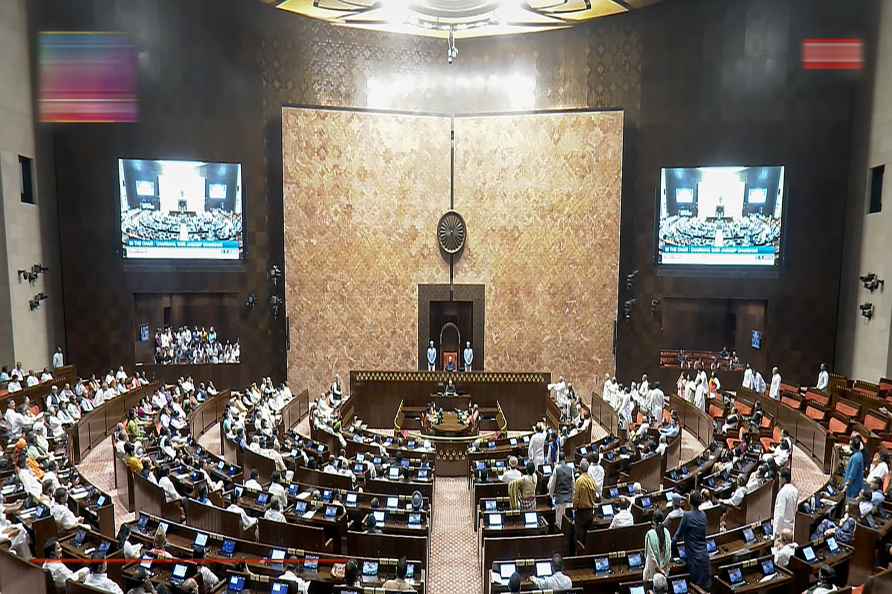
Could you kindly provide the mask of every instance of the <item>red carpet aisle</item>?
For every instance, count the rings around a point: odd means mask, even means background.
[[[87,455],[78,467],[79,471],[92,483],[99,489],[111,495],[114,505],[116,530],[123,523],[134,519],[134,514],[128,513],[124,505],[119,502],[115,485],[112,438],[108,437],[91,451]]]

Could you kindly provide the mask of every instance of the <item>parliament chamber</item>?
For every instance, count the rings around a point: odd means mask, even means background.
[[[0,255],[8,274],[0,293],[0,594],[751,594],[892,594],[892,306],[883,283],[892,270],[885,167],[892,150],[892,0],[312,0],[2,0],[0,22],[4,85],[0,85]]]

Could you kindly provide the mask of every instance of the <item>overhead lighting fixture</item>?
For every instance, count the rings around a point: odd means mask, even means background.
[[[261,0],[266,3],[287,11],[345,26],[446,38],[465,38],[567,28],[600,17],[626,12],[631,9],[625,0]]]

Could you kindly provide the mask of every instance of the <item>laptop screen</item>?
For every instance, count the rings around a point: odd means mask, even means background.
[[[208,535],[204,533],[197,533],[195,539],[194,543],[196,546],[205,547],[208,541]]]
[[[630,569],[636,569],[642,566],[642,557],[641,553],[630,553],[628,557],[628,561]]]
[[[239,593],[243,591],[245,587],[245,578],[242,576],[231,576],[228,587],[228,592]]]
[[[742,572],[740,568],[735,567],[728,570],[728,574],[729,580],[732,585],[740,584],[744,581]]]
[[[362,574],[365,576],[376,576],[378,573],[378,561],[363,561],[363,567]]]
[[[612,516],[614,515],[613,508],[611,504],[606,504],[602,506],[602,512],[604,516]]]
[[[303,566],[305,571],[314,571],[312,572],[318,571],[319,557],[314,555],[306,555],[305,557]]]
[[[222,552],[227,555],[232,555],[235,551],[235,542],[229,539],[225,539],[222,548]]]
[[[383,524],[385,521],[385,512],[381,511],[373,511],[373,516],[377,524]]]
[[[495,511],[497,508],[497,504],[495,500],[487,500],[483,503],[485,503],[485,510],[488,511]]]
[[[273,584],[271,594],[289,594],[289,587],[287,583],[279,582]]]
[[[267,493],[260,493],[257,497],[257,504],[263,506],[261,505],[266,505],[269,501],[269,494]]]
[[[346,502],[348,505],[355,506],[357,503],[357,494],[355,493],[348,493],[346,497]]]
[[[609,561],[607,557],[599,557],[594,560],[595,569],[596,573],[603,573],[609,571]]]
[[[812,547],[810,546],[806,546],[802,548],[804,558],[806,561],[811,562],[815,560],[816,556]]]
[[[338,509],[336,506],[326,506],[325,511],[325,517],[330,519],[333,518],[337,517]]]
[[[396,497],[387,497],[386,507],[392,509],[396,509],[398,506],[398,498]]]
[[[420,525],[421,523],[421,514],[417,513],[410,513],[408,517],[408,524],[411,525]]]
[[[688,588],[686,580],[682,579],[672,580],[672,588],[673,594],[688,594]]]
[[[753,531],[751,528],[747,528],[743,530],[743,536],[745,540],[747,543],[751,543],[755,540],[755,536]]]
[[[710,554],[714,553],[717,551],[717,547],[716,543],[714,539],[708,539],[706,543],[707,547],[707,552]]]
[[[489,525],[495,527],[502,525],[502,519],[501,514],[496,513],[488,515]]]
[[[827,546],[829,550],[833,553],[838,552],[839,548],[838,544],[834,537],[829,537],[826,541]]]
[[[538,518],[536,512],[525,512],[524,516],[525,524],[530,525],[538,525]]]
[[[172,573],[172,577],[180,580],[185,579],[187,568],[187,566],[183,564],[177,564],[174,568]]]
[[[547,577],[552,575],[552,569],[551,562],[547,561],[543,562],[536,562],[536,575],[540,578]]]
[[[641,498],[641,504],[644,509],[649,509],[652,505],[652,499],[646,496]]]
[[[776,574],[776,570],[772,559],[766,559],[761,561],[761,565],[762,571],[765,576]]]
[[[500,564],[499,571],[501,579],[509,579],[515,572],[515,564],[511,563]]]

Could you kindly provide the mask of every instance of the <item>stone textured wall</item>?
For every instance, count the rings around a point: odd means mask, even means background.
[[[417,358],[417,284],[449,282],[449,264],[440,256],[435,240],[436,221],[449,206],[449,118],[285,107],[283,111],[283,153],[286,298],[290,328],[289,377],[307,377],[311,393],[323,390],[335,371],[345,380],[350,369],[415,369]],[[612,339],[618,269],[623,123],[622,112],[577,113],[455,118],[455,208],[465,216],[469,232],[468,246],[455,267],[455,283],[485,283],[487,369],[498,371],[548,371],[569,376],[587,393],[593,372],[613,370]]]
[[[616,315],[623,141],[623,112],[593,112],[463,118],[455,119],[455,208],[464,214],[469,230],[468,249],[456,266],[455,282],[486,284],[486,338],[487,368],[496,371],[546,371],[567,377],[582,394],[589,395],[594,375],[615,370],[612,349],[613,326]]]
[[[414,369],[416,360],[417,284],[448,280],[448,264],[440,257],[432,229],[449,199],[449,120],[445,118],[288,108],[283,110],[283,154],[286,302],[290,326],[289,377],[299,378],[314,397],[327,386],[337,371],[346,385],[350,369]]]

